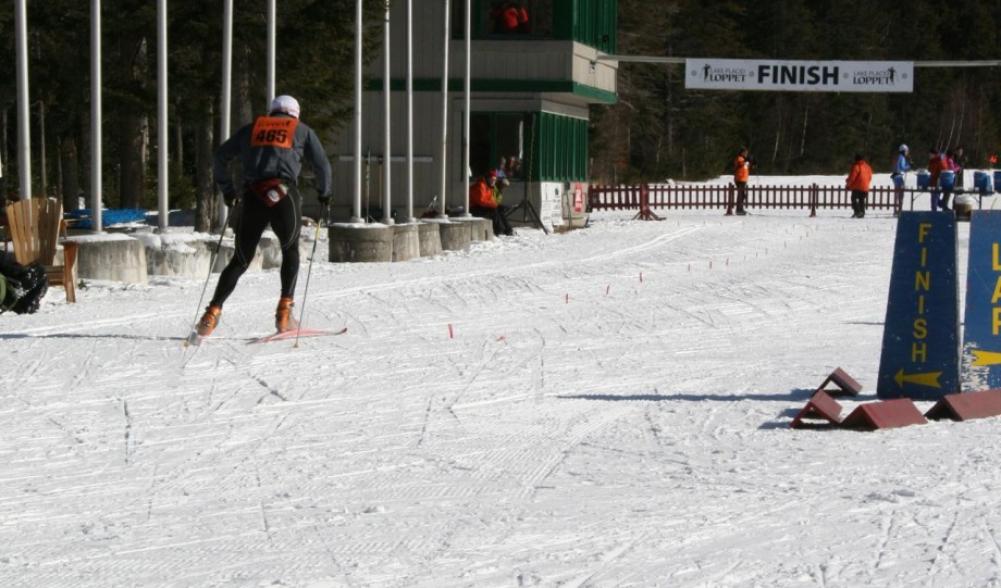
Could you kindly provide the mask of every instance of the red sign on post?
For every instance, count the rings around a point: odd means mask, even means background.
[[[578,213],[583,212],[584,208],[584,202],[583,189],[582,184],[578,183],[574,185],[574,211]]]

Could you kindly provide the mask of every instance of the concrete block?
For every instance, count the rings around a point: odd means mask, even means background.
[[[420,222],[418,225],[419,251],[420,256],[427,257],[438,255],[442,253],[442,245],[439,226],[437,222]]]
[[[78,243],[77,270],[79,278],[113,281],[134,284],[144,284],[148,283],[145,248],[142,242],[128,235],[103,233],[101,234],[74,236],[70,240]]]
[[[334,262],[389,262],[393,260],[393,254],[394,232],[393,227],[374,223],[370,224],[350,223],[346,224],[339,223],[329,226],[329,261]]]
[[[420,257],[420,249],[419,228],[419,224],[399,224],[392,227],[394,233],[393,246],[392,261],[405,261]]]
[[[469,245],[471,241],[471,232],[469,224],[460,222],[438,222],[441,239],[441,245],[443,250],[450,251],[457,251],[466,249]]]
[[[282,259],[281,244],[278,238],[271,230],[264,232],[258,248],[261,258],[261,266],[264,270],[281,267]],[[300,246],[302,243],[302,239],[300,239]]]
[[[160,233],[150,231],[133,233],[134,237],[143,243],[146,259],[147,271],[149,275],[203,277],[208,273],[213,247],[211,235],[184,231],[172,231],[168,229],[168,232]]]
[[[217,273],[222,271],[229,263],[235,253],[235,241],[231,238],[224,238],[220,249],[215,257],[212,272]],[[247,271],[257,272],[263,270],[263,257],[259,246],[255,251],[254,257],[250,262]],[[218,242],[216,239],[208,244],[210,251],[214,250]]]
[[[471,216],[469,217],[452,218],[452,222],[462,222],[469,225],[471,233],[470,237],[472,242],[493,240],[495,237],[493,231],[492,220]]]

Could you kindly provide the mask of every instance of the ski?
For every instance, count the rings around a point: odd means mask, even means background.
[[[347,332],[347,327],[334,331],[304,328],[294,329],[269,335],[252,340],[247,344],[257,344],[285,340],[293,340],[297,338],[310,337],[337,336]]]

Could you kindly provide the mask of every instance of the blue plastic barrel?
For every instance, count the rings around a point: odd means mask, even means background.
[[[995,192],[1001,193],[1001,171],[994,171],[994,188]]]
[[[955,172],[951,170],[944,170],[940,172],[939,182],[939,186],[944,190],[951,191],[955,186]]]
[[[981,171],[974,171],[974,186],[978,193],[985,195],[991,194],[993,190],[989,173]]]
[[[920,190],[928,190],[930,187],[930,173],[926,171],[921,171],[917,173],[917,188]]]

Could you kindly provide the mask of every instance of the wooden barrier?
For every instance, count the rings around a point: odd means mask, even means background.
[[[614,186],[590,185],[588,191],[589,210],[639,210],[638,218],[656,218],[651,209],[677,210],[710,209],[725,210],[728,215],[732,214],[735,200],[735,188],[734,184],[680,185],[644,184],[646,185]],[[816,216],[818,209],[827,210],[851,209],[851,193],[844,187],[812,184],[803,186],[749,185],[746,207],[758,209],[793,210],[807,210],[810,216]],[[903,205],[906,196],[910,196],[912,210],[915,198],[929,192],[922,190],[909,189],[899,190],[888,186],[874,187],[868,194],[867,209],[898,212]]]

